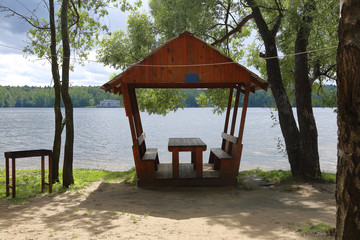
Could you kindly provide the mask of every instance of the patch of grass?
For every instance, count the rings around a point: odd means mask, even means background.
[[[44,193],[41,193],[41,169],[29,170],[16,170],[16,198],[14,199],[11,198],[11,188],[10,191],[10,197],[6,199],[6,190],[5,186],[6,182],[6,177],[5,168],[0,168],[0,201],[12,201],[12,203],[19,204],[26,202],[28,198],[37,196],[46,195],[48,192],[48,186],[45,186],[45,190]],[[135,183],[137,178],[135,168],[128,171],[120,172],[114,172],[102,170],[88,169],[73,169],[74,184],[67,189],[63,188],[61,183],[57,183],[53,184],[53,194],[61,193],[70,190],[78,190],[83,188],[91,182],[103,180],[112,182],[119,181],[123,180],[128,183],[133,184]],[[62,169],[59,172],[59,178],[62,179]],[[48,172],[46,169],[46,177],[45,181],[47,181]],[[10,182],[11,180],[11,174],[10,176]]]
[[[279,183],[292,181],[293,179],[291,172],[292,171],[280,170],[272,170],[268,171],[264,170],[257,168],[259,169],[255,169],[243,171],[239,172],[238,178],[241,182],[241,178],[243,178],[246,176],[255,176],[260,178],[265,181]]]
[[[322,180],[329,183],[336,183],[336,174],[334,173],[322,172]]]
[[[300,227],[297,231],[302,234],[311,235],[318,235],[329,236],[333,235],[333,234],[335,227],[323,222],[319,222],[318,224],[313,224],[313,223],[309,221],[305,224],[300,226]]]
[[[260,178],[265,181],[270,182],[278,183],[291,182],[296,182],[296,179],[292,177],[291,171],[289,170],[272,170],[268,171],[264,170],[257,168],[259,169],[255,169],[243,171],[239,172],[238,178],[238,182],[242,182],[240,181],[243,180],[245,176],[255,176]],[[325,182],[332,183],[336,183],[336,175],[337,174],[333,173],[322,172],[322,180]]]

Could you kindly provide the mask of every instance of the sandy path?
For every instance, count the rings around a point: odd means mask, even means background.
[[[295,231],[299,225],[310,221],[315,223],[320,221],[335,225],[335,210],[334,185],[321,185],[313,186],[305,184],[293,191],[288,186],[274,187],[265,187],[257,186],[255,190],[249,191],[234,187],[178,188],[144,189],[122,183],[112,183],[96,182],[84,190],[77,192],[67,192],[58,196],[35,198],[31,199],[29,203],[19,206],[0,205],[0,239],[183,239],[309,239],[310,237],[302,236]]]

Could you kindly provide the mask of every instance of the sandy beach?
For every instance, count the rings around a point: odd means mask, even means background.
[[[78,191],[68,191],[62,194],[34,198],[30,198],[28,203],[21,205],[12,205],[8,202],[0,204],[0,239],[176,239],[289,239],[331,239],[331,237],[304,235],[297,231],[301,226],[310,222],[314,223],[323,222],[335,226],[335,200],[334,196],[335,184],[270,185],[250,180],[250,184],[254,186],[254,190],[245,190],[240,187],[204,187],[182,188],[142,188],[124,183],[94,182],[85,189]]]

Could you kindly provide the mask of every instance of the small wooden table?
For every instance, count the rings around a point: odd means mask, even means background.
[[[200,178],[203,176],[203,168],[202,163],[203,165],[202,156],[202,151],[206,151],[207,147],[205,143],[199,138],[169,138],[168,149],[172,154],[172,162],[173,178],[179,178],[179,152],[182,151],[190,151],[191,153],[191,161],[194,165],[194,169],[196,170],[196,176]]]
[[[12,190],[12,197],[15,198],[16,192],[16,184],[15,163],[15,159],[17,158],[34,157],[41,157],[41,182],[42,192],[44,192],[45,186],[45,185],[49,185],[49,193],[52,193],[52,152],[51,150],[47,150],[41,149],[42,150],[38,150],[20,151],[6,152],[4,153],[6,166],[6,196],[9,196],[9,191],[10,187]],[[45,156],[48,156],[49,161],[49,165],[48,182],[45,182]],[[13,159],[12,160],[12,185],[10,185],[9,176],[9,158]]]

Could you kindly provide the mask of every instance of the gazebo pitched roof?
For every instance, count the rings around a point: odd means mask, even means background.
[[[140,61],[112,79],[101,87],[106,91],[121,94],[121,83],[132,84],[137,87],[142,88],[219,88],[230,87],[240,85],[244,86],[250,80],[251,91],[255,91],[259,89],[267,90],[269,84],[257,75],[231,59],[212,46],[187,31],[176,37],[171,39],[152,51]]]

